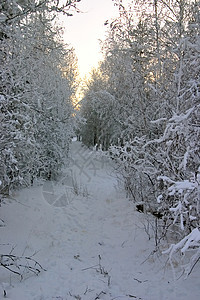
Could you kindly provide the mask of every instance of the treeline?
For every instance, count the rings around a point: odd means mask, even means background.
[[[194,249],[185,273],[189,274],[200,257],[200,150],[200,10],[200,1],[178,0],[153,0],[149,1],[143,0],[131,1],[131,5],[125,6],[121,0],[114,3],[119,7],[119,18],[110,22],[106,39],[101,46],[104,54],[104,60],[92,74],[90,80],[86,82],[81,109],[81,114],[83,122],[81,130],[83,142],[88,146],[101,145],[103,150],[107,150],[116,163],[117,172],[123,179],[127,195],[142,207],[145,212],[150,212],[155,216],[159,217],[159,226],[155,230],[157,244],[173,230],[177,235],[179,243],[171,247],[169,251],[170,255],[179,250],[184,254],[188,250]]]
[[[9,194],[11,189],[20,185],[26,186],[32,184],[35,178],[40,177],[47,179],[54,177],[66,162],[73,123],[72,117],[73,111],[71,100],[76,90],[76,82],[77,73],[75,52],[62,42],[62,29],[55,23],[58,11],[71,16],[71,12],[76,10],[76,4],[79,0],[61,2],[53,0],[37,1],[18,0],[14,1],[3,0],[0,4],[0,120],[1,124],[0,129],[0,193]]]

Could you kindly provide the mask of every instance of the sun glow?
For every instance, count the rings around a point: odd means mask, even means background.
[[[62,17],[61,20],[64,26],[64,41],[75,49],[76,54],[78,59],[78,64],[80,76],[82,78],[89,75],[91,69],[97,67],[99,61],[103,59],[102,55],[99,40],[104,40],[107,28],[104,24],[106,20],[109,20],[118,16],[118,8],[114,5],[112,0],[85,0],[80,2],[79,6],[78,6],[82,13],[77,13],[72,17]]]

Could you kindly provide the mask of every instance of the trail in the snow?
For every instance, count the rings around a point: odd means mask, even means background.
[[[11,275],[6,271],[1,269],[0,277],[2,288],[0,295],[3,295],[3,289],[6,289],[8,299],[15,300],[46,300],[55,299],[64,300],[77,299],[82,300],[113,299],[139,299],[148,300],[187,299],[194,300],[198,299],[199,291],[199,278],[196,272],[187,282],[180,281],[174,282],[171,270],[165,267],[165,260],[149,254],[155,249],[153,240],[148,241],[148,236],[144,232],[144,216],[134,211],[133,203],[127,200],[123,192],[117,187],[118,183],[109,161],[95,152],[90,151],[77,142],[73,142],[71,149],[71,160],[70,165],[58,182],[45,182],[41,186],[23,190],[14,197],[16,201],[7,204],[2,207],[2,217],[7,225],[1,229],[2,234],[1,239],[4,244],[4,253],[14,244],[16,253],[29,255],[35,251],[39,251],[34,257],[48,270],[41,273],[38,277],[32,276],[20,282],[16,275]],[[149,255],[150,259],[143,263]]]

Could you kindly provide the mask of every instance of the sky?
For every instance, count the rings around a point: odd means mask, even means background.
[[[68,44],[75,48],[75,52],[77,56],[80,75],[83,79],[84,75],[88,76],[90,71],[92,67],[97,67],[99,62],[102,58],[100,51],[99,39],[104,39],[107,28],[104,24],[106,20],[109,20],[118,16],[118,8],[114,4],[112,0],[82,0],[78,4],[78,8],[84,13],[75,13],[73,17],[65,17],[63,21],[64,29],[64,41]]]

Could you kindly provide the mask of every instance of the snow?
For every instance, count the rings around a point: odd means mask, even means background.
[[[167,118],[161,118],[159,119],[150,121],[151,124],[157,124],[167,120]]]
[[[162,198],[163,198],[162,194],[158,196],[157,199],[157,203],[161,203]]]
[[[179,115],[178,116],[175,112],[174,115],[170,120],[169,118],[169,122],[174,122],[178,123],[182,122],[187,119],[188,119],[188,118],[190,115],[195,109],[195,107],[191,107],[193,108],[188,109],[185,114],[182,113]]]
[[[195,189],[196,186],[197,188],[197,183],[195,182],[191,182],[188,180],[184,180],[182,181],[178,181],[176,182],[167,189],[170,191],[170,195],[174,195],[177,190],[180,194],[185,190],[191,190]]]
[[[163,180],[164,182],[171,183],[175,183],[175,181],[171,180],[169,177],[165,176],[159,176],[158,175],[157,180]]]
[[[39,185],[16,192],[11,199],[6,199],[0,210],[0,217],[4,222],[4,227],[0,227],[1,233],[0,249],[2,254],[7,254],[12,250],[12,255],[27,256],[35,254],[33,258],[41,264],[46,271],[41,271],[38,276],[25,274],[22,281],[16,274],[11,274],[3,268],[0,268],[0,299],[3,299],[6,292],[6,299],[15,300],[48,300],[52,299],[67,300],[74,299],[91,300],[100,299],[109,300],[120,299],[165,300],[169,299],[194,300],[198,299],[200,290],[199,268],[198,264],[187,280],[180,279],[174,281],[171,268],[166,264],[167,256],[153,255],[154,245],[153,239],[149,240],[144,230],[145,215],[134,211],[134,206],[132,202],[127,200],[124,193],[119,187],[110,162],[96,151],[90,151],[74,140],[71,147],[71,159],[70,168],[66,170],[58,182],[44,182]]]

